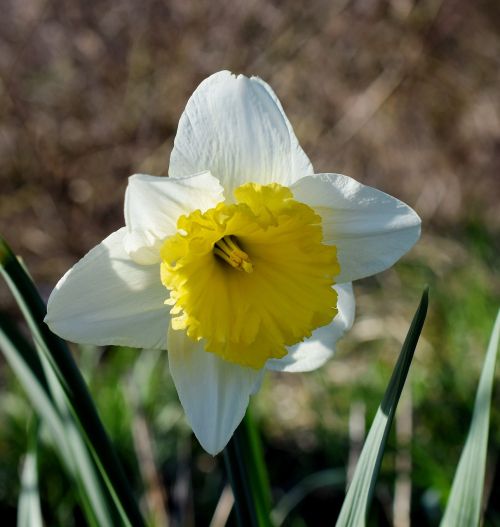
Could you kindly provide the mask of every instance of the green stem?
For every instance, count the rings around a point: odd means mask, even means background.
[[[271,496],[266,468],[263,458],[259,435],[251,416],[249,408],[242,422],[235,432],[232,438],[224,450],[224,461],[235,499],[235,508],[240,527],[271,527],[270,512],[270,506]]]
[[[103,426],[84,380],[65,342],[51,332],[44,322],[46,307],[34,284],[5,241],[0,236],[0,270],[17,301],[26,319],[34,338],[38,343],[52,365],[63,387],[69,402],[84,432],[98,463],[102,468],[118,507],[125,515],[131,525],[139,527],[146,526],[114,449]]]

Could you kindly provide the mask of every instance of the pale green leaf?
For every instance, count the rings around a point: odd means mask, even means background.
[[[368,512],[379,471],[387,439],[399,399],[403,388],[426,315],[428,303],[428,290],[426,289],[423,294],[420,304],[416,312],[402,348],[401,352],[380,406],[377,412],[364,445],[337,522],[335,527],[361,527],[365,525]]]
[[[37,355],[34,351],[5,318],[0,317],[0,350],[17,377],[39,417],[48,428],[65,463],[69,462],[71,457],[64,441],[64,430],[57,410],[52,399],[42,367]]]
[[[37,414],[50,433],[51,438],[66,468],[78,487],[89,524],[103,527],[115,525],[114,505],[82,436],[69,409],[62,389],[48,362],[43,355],[39,356],[24,338],[4,318],[0,316],[0,349],[19,380]]]
[[[499,310],[490,340],[477,391],[471,424],[466,441],[455,475],[444,516],[441,523],[441,527],[469,527],[479,525],[484,484],[491,401],[496,359],[500,341],[500,312]]]

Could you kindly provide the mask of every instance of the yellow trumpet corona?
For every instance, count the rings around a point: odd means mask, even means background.
[[[236,204],[221,203],[203,213],[198,210],[179,218],[176,234],[165,241],[161,250],[161,263],[162,282],[171,294],[167,302],[172,305],[172,329],[186,330],[189,337],[197,341],[204,339],[207,350],[231,362],[259,369],[271,358],[280,358],[287,354],[287,347],[308,338],[317,327],[330,323],[337,313],[334,280],[340,269],[336,256],[336,247],[322,244],[321,218],[308,206],[295,200],[290,189],[278,184],[262,185],[249,182],[235,189]]]

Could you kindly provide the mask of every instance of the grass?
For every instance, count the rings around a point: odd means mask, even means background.
[[[494,274],[495,257],[486,258],[474,237],[462,244],[434,236],[425,236],[417,249],[391,270],[357,285],[358,312],[355,327],[340,345],[336,357],[318,372],[298,375],[269,374],[254,401],[254,411],[261,430],[275,500],[304,478],[326,469],[344,468],[357,446],[347,426],[356,402],[370,423],[385,388],[421,285],[428,282],[431,291],[429,316],[408,378],[411,410],[400,409],[395,421],[411,420],[412,440],[408,445],[393,431],[382,467],[370,524],[389,525],[395,481],[402,473],[396,466],[398,455],[410,448],[412,492],[412,520],[420,525],[436,525],[445,502],[468,427],[475,390],[491,325],[498,302],[499,277]],[[209,521],[225,482],[222,459],[208,456],[191,437],[169,375],[166,354],[115,347],[105,350],[88,347],[75,350],[81,368],[125,468],[151,518],[158,518],[158,503],[149,499],[159,490],[174,521],[181,525],[204,525]],[[10,371],[3,368],[0,443],[0,508],[6,517],[13,517],[19,486],[18,469],[26,448],[26,431],[32,412]],[[44,516],[50,524],[82,525],[74,491],[69,489],[59,464],[42,429],[40,489]],[[284,525],[324,525],[324,519],[340,508],[345,486],[338,483],[308,493],[293,511]],[[499,394],[495,393],[492,406],[491,453],[494,460],[499,450]],[[157,479],[139,472],[147,455],[154,456]],[[495,465],[488,464],[488,482],[495,477]],[[497,505],[491,501],[489,515],[500,515]],[[489,243],[481,242],[480,247],[489,247]]]

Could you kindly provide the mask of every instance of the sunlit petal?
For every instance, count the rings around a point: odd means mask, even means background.
[[[164,305],[165,291],[160,281],[160,268],[158,264],[150,266],[139,266],[130,259],[123,247],[123,239],[126,232],[124,227],[109,236],[91,251],[66,273],[56,286],[48,301],[46,322],[53,331],[62,337],[73,342],[101,345],[123,345],[127,346],[165,349],[167,330],[170,318],[168,306]]]
[[[178,177],[208,170],[224,184],[227,198],[231,199],[233,189],[248,181],[264,184],[274,182],[287,185],[300,178],[313,172],[310,162],[299,145],[291,126],[279,102],[271,88],[259,79],[236,76],[226,70],[211,76],[201,83],[189,100],[180,120],[170,161],[169,176]]]
[[[164,239],[176,233],[177,219],[183,214],[187,214],[196,209],[204,211],[214,206],[223,199],[223,189],[218,180],[208,172],[204,172],[191,176],[173,179],[139,174],[130,177],[125,197],[125,220],[127,231],[124,241],[126,252],[139,264],[151,264],[159,262],[159,250]]]
[[[385,193],[362,184],[349,177],[337,174],[319,174],[299,180],[292,187],[295,199],[308,204],[321,215],[325,242],[336,246],[341,270],[336,280],[340,283],[348,282],[381,272],[392,265],[415,244],[420,235],[420,218],[408,205]]]
[[[339,284],[334,287],[338,294],[338,301],[337,305],[338,313],[333,322],[326,326],[321,327],[315,330],[310,338],[290,348],[288,354],[281,359],[272,359],[267,362],[266,368],[271,370],[291,372],[302,372],[314,370],[324,365],[327,360],[331,358],[335,351],[336,342],[350,329],[354,321],[355,307],[355,301],[351,283],[346,284]]]
[[[206,451],[213,455],[221,451],[225,446],[243,417],[249,402],[249,398],[259,384],[264,370],[257,370],[230,363],[213,354],[204,351],[202,342],[195,342],[182,331],[170,330],[168,339],[169,363],[171,374],[188,421],[200,443]]]

